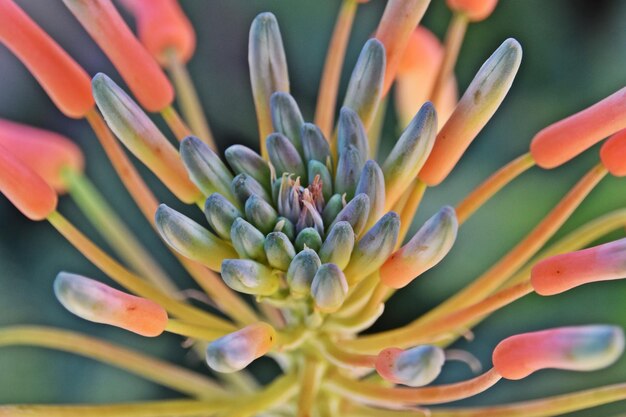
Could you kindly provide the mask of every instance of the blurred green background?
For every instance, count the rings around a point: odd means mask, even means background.
[[[525,49],[522,65],[509,96],[444,185],[428,191],[414,226],[431,216],[442,204],[455,204],[472,188],[500,166],[526,151],[532,135],[549,123],[573,113],[623,87],[626,76],[626,2],[617,0],[502,0],[490,19],[470,27],[456,70],[462,92],[480,65],[506,37],[516,37]],[[259,0],[255,1],[181,0],[197,31],[198,49],[189,66],[221,149],[235,142],[257,147],[256,126],[247,70],[247,43],[249,23],[261,11],[273,11],[279,20],[287,53],[293,93],[308,121],[312,119],[321,69],[339,1]],[[598,158],[597,147],[563,167],[550,171],[535,168],[507,187],[462,227],[455,247],[445,261],[394,297],[376,329],[390,328],[414,319],[489,267],[531,229]],[[156,339],[145,339],[114,328],[87,323],[66,312],[54,298],[50,284],[58,271],[66,270],[109,281],[64,241],[46,222],[31,223],[0,197],[0,325],[43,324],[82,331],[157,355],[206,373],[204,364],[181,347],[179,338],[167,335]],[[0,403],[114,402],[174,397],[178,394],[87,359],[53,351],[16,347],[0,349]],[[87,155],[87,173],[113,205],[185,289],[194,286],[160,244],[126,194],[86,122],[66,119],[52,104],[21,64],[5,49],[0,46],[0,116],[61,132],[76,140]],[[583,287],[552,298],[530,296],[494,314],[475,329],[475,341],[457,344],[475,354],[487,368],[491,351],[500,339],[515,333],[562,325],[612,323],[626,327],[626,282],[610,282]],[[488,392],[463,402],[468,405],[491,404],[535,398],[626,380],[626,357],[609,369],[590,373],[544,371],[518,382],[502,382]],[[102,71],[121,81],[109,63],[60,1],[18,0],[19,4],[92,74]],[[607,177],[559,232],[558,237],[599,215],[626,205],[625,181]],[[359,9],[343,75],[342,92],[362,44],[375,29],[385,1],[373,0]],[[442,0],[433,0],[423,24],[442,37],[450,15]],[[100,243],[94,232],[69,199],[61,199],[60,209]],[[624,402],[573,414],[577,416],[613,415],[626,409]],[[438,382],[448,382],[470,376],[464,366],[451,363]],[[395,115],[389,111],[383,139],[388,146],[396,139]],[[148,172],[142,171],[163,201],[180,208]],[[254,367],[265,381],[274,368],[264,361]],[[606,239],[624,236],[622,231]]]

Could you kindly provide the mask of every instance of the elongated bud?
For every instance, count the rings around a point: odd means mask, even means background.
[[[268,234],[265,240],[264,245],[265,252],[269,263],[271,267],[285,271],[288,269],[289,265],[296,254],[295,248],[287,236],[281,232],[273,232]]]
[[[414,279],[440,262],[449,252],[456,238],[458,228],[458,224],[454,208],[445,205],[439,212],[426,221],[410,241],[392,255],[383,265],[380,270],[380,279],[386,285],[393,288],[401,288],[407,285]]]
[[[372,123],[382,96],[382,91],[386,65],[385,54],[385,49],[382,43],[376,39],[370,39],[365,44],[360,54],[350,79],[343,104],[343,106],[347,107],[353,110],[358,114],[366,128],[370,127]]]
[[[232,194],[244,205],[250,196],[257,195],[268,202],[272,201],[271,197],[262,185],[252,177],[246,174],[238,174],[233,180],[230,186]]]
[[[368,140],[364,124],[358,114],[348,107],[342,107],[339,118],[337,134],[338,148],[338,152],[340,156],[348,150],[351,145],[358,150],[361,158],[361,163],[364,163],[367,158],[369,153]]]
[[[345,201],[343,200],[342,196],[338,194],[335,194],[327,201],[322,213],[322,217],[325,224],[329,229],[339,214],[344,208]]]
[[[193,203],[201,197],[200,191],[189,179],[184,166],[177,151],[151,120],[131,98],[105,74],[99,73],[92,79],[93,92],[96,102],[108,125],[124,145],[139,159],[182,201],[188,203]]]
[[[520,44],[514,39],[510,38],[503,42],[501,46],[490,56],[480,69],[461,98],[453,113],[439,132],[433,149],[425,165],[419,175],[420,179],[430,186],[437,185],[443,181],[454,167],[470,144],[487,123],[503,101],[510,88],[521,63],[522,51]]]
[[[230,189],[230,185],[233,180],[233,176],[229,170],[217,155],[206,144],[196,137],[190,136],[182,140],[180,146],[180,155],[188,173],[190,179],[202,192],[206,197],[217,191],[235,204],[236,200]]]
[[[56,210],[58,198],[56,193],[52,187],[47,183],[36,173],[16,157],[11,154],[11,152],[0,145],[0,192],[8,198],[18,210],[31,220],[42,220],[46,218]]]
[[[556,167],[568,161],[608,136],[626,127],[626,86],[606,98],[587,108],[577,113],[550,125],[535,135],[530,146],[530,151],[537,165],[547,169]]]
[[[69,139],[57,133],[5,120],[0,119],[0,144],[36,173],[59,193],[66,191],[66,185],[62,175],[63,169],[69,169],[80,172],[84,166],[84,157],[79,147]]]
[[[78,275],[64,272],[60,272],[54,282],[54,291],[57,298],[66,309],[85,320],[119,327],[146,337],[155,337],[164,332],[168,322],[168,316],[164,308],[151,300],[128,294],[91,279]]]
[[[284,233],[292,241],[296,236],[295,225],[288,219],[279,215],[277,222],[275,226],[274,231]]]
[[[304,155],[303,150],[301,134],[301,130],[304,124],[304,120],[295,99],[288,93],[284,92],[275,92],[270,99],[270,104],[271,114],[274,130],[282,134],[287,137],[298,151],[300,155]]]
[[[386,200],[386,207],[389,208],[393,206],[427,162],[436,141],[437,123],[437,115],[431,102],[426,102],[403,132],[382,166],[385,180]]]
[[[0,41],[27,67],[29,71],[37,80],[57,107],[68,117],[81,118],[95,105],[91,92],[91,84],[89,75],[40,27],[20,8],[11,0],[0,0]]]
[[[242,329],[218,339],[210,343],[207,348],[206,355],[206,361],[210,368],[218,372],[225,373],[230,373],[240,371],[256,359],[266,354],[272,347],[276,340],[276,332],[270,325],[261,322],[246,326]]]
[[[519,380],[539,370],[549,368],[580,371],[591,371],[607,367],[615,362],[621,355],[624,349],[624,336],[623,331],[620,327],[605,325],[589,325],[591,326],[564,327],[516,335],[508,338],[499,343],[493,353],[492,359],[495,368],[502,377],[513,380]]]
[[[326,165],[326,163],[331,154],[329,144],[320,129],[315,125],[311,123],[305,123],[302,127],[301,137],[305,160],[309,161],[312,160],[316,160]]]
[[[391,254],[393,251],[397,242],[400,225],[400,217],[394,212],[389,212],[382,217],[355,245],[350,261],[344,272],[351,286],[355,284],[373,272],[379,269]]]
[[[341,194],[345,194],[346,198],[350,199],[354,196],[356,187],[362,170],[364,165],[364,156],[354,145],[348,145],[348,146],[339,157],[334,184],[334,192]]]
[[[313,279],[311,287],[311,293],[315,303],[315,307],[320,311],[326,313],[330,313],[339,309],[345,300],[348,292],[348,285],[345,276],[339,267],[331,263],[320,265]]]
[[[360,194],[362,193],[368,195],[370,202],[370,211],[366,227],[368,227],[372,225],[381,218],[384,213],[386,193],[385,188],[385,181],[383,172],[375,160],[368,160],[365,164],[361,173],[355,192],[355,194]]]
[[[315,182],[315,178],[319,176],[319,180],[321,184],[322,190],[322,194],[325,201],[331,198],[333,190],[333,183],[331,174],[327,166],[320,162],[316,160],[310,160],[308,163],[308,178]]]
[[[149,111],[156,112],[164,109],[172,103],[174,96],[173,87],[154,59],[150,55],[133,34],[115,8],[110,0],[64,0],[65,4],[111,61],[142,106]]]
[[[319,251],[319,255],[322,262],[335,264],[342,270],[347,266],[351,256],[355,241],[355,236],[350,223],[343,221],[338,221],[331,229],[323,244]]]
[[[270,107],[270,98],[274,92],[289,92],[289,80],[286,59],[279,27],[274,15],[270,13],[261,13],[253,21],[250,29],[248,59],[252,89],[259,129],[260,137],[265,138],[273,131],[272,126]],[[262,155],[266,155],[265,142],[261,141]]]
[[[295,241],[295,247],[297,251],[301,251],[305,248],[309,248],[317,251],[321,248],[322,244],[322,239],[319,233],[314,227],[308,227],[301,230],[298,234]]]
[[[437,346],[429,345],[422,345],[406,350],[395,348],[389,348],[385,349],[378,354],[375,366],[379,375],[386,380],[395,383],[415,387],[427,385],[435,380],[438,376],[445,361],[445,355],[443,350]]]
[[[499,0],[446,0],[448,7],[454,11],[464,14],[471,21],[475,22],[483,20],[490,16],[497,4]]]
[[[558,255],[542,260],[533,267],[531,273],[531,280],[533,287],[538,294],[545,295],[551,295],[558,294],[587,283],[626,278],[626,238],[582,250]]]
[[[228,259],[223,261],[222,266],[222,278],[227,285],[234,290],[243,293],[264,296],[268,296],[274,294],[278,289],[280,284],[280,280],[277,274],[273,273],[271,269],[261,264],[251,260],[245,259]]]
[[[600,150],[600,157],[603,164],[612,175],[619,177],[626,176],[626,129],[624,129],[609,138],[602,146]]]
[[[241,212],[227,199],[219,193],[214,193],[205,201],[204,212],[207,220],[212,229],[223,239],[230,240],[230,234],[233,223],[237,218],[242,217]]]
[[[338,213],[330,227],[331,228],[337,223],[341,221],[347,221],[351,226],[356,236],[359,236],[363,231],[369,214],[370,206],[369,197],[365,194],[358,194]]]
[[[297,177],[301,177],[303,182],[306,183],[306,168],[298,151],[288,138],[282,134],[278,133],[273,133],[267,137],[266,144],[269,157],[272,164],[275,169],[278,177],[285,173],[293,174]]]
[[[156,226],[159,233],[166,243],[182,255],[200,263],[215,271],[219,271],[223,259],[236,257],[236,253],[230,246],[193,220],[161,203],[155,215]]]
[[[227,161],[236,174],[244,173],[252,177],[261,184],[268,190],[270,189],[271,173],[268,163],[259,155],[251,149],[242,145],[237,144],[231,146],[225,150],[224,154]]]
[[[242,258],[247,258],[262,262],[266,262],[266,259],[264,247],[265,236],[257,229],[248,222],[242,218],[237,218],[233,223],[230,233],[231,240],[236,251]]]
[[[286,279],[292,295],[297,298],[302,298],[307,296],[310,292],[312,282],[317,271],[321,264],[319,256],[313,249],[305,248],[294,257],[287,271]]]
[[[246,218],[263,233],[266,234],[272,231],[276,223],[278,215],[273,206],[257,195],[251,195],[245,203],[245,208]]]
[[[160,62],[163,66],[167,65],[168,59],[167,54],[173,51],[182,62],[187,62],[194,53],[196,42],[195,33],[191,24],[176,0],[122,0],[123,5],[132,12],[137,21],[137,30],[140,41],[152,56]]]

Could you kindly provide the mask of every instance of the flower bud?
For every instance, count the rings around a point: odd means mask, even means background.
[[[439,263],[449,252],[456,238],[458,227],[455,211],[452,207],[444,206],[439,212],[426,221],[410,241],[392,255],[383,265],[380,270],[380,279],[387,286],[398,289],[408,285],[412,280]]]
[[[363,231],[368,218],[370,207],[369,197],[365,194],[358,194],[338,213],[330,227],[331,229],[337,223],[341,221],[347,221],[351,226],[356,236],[359,236]]]
[[[64,272],[60,272],[54,282],[54,291],[57,298],[64,307],[72,313],[88,321],[116,326],[143,336],[152,337],[160,335],[166,328],[168,321],[168,316],[164,308],[151,300],[128,294],[91,279],[78,275]]]
[[[233,223],[237,218],[242,217],[240,211],[223,196],[218,193],[214,193],[209,196],[205,202],[204,211],[206,219],[213,230],[223,239],[230,240],[230,234]]]
[[[254,261],[246,259],[227,259],[223,261],[221,273],[224,281],[229,287],[236,291],[247,294],[266,296],[274,294],[278,289],[280,284],[280,280],[277,274],[267,267]]]
[[[233,223],[230,233],[232,243],[236,251],[240,257],[252,259],[261,262],[266,262],[266,259],[264,247],[265,236],[258,230],[248,222],[242,218],[237,218]]]
[[[319,233],[314,227],[308,227],[301,230],[298,234],[295,241],[295,247],[297,251],[301,251],[305,248],[309,248],[315,251],[317,251],[321,248],[322,244],[322,239]]]
[[[355,236],[351,225],[346,221],[338,221],[331,229],[319,251],[319,255],[322,262],[335,264],[342,270],[348,265],[353,249],[355,241]]]
[[[266,234],[272,231],[276,223],[278,215],[273,206],[258,196],[256,195],[251,195],[245,203],[245,210],[246,218],[258,229],[263,233]]]
[[[604,368],[614,363],[621,355],[624,349],[624,335],[622,329],[615,326],[603,325],[589,325],[591,326],[564,327],[516,335],[508,338],[499,343],[495,349],[492,356],[494,367],[503,378],[514,380],[522,379],[539,370],[548,368],[581,371],[591,371]]]
[[[386,200],[386,207],[391,208],[411,184],[427,161],[435,143],[437,128],[437,115],[431,102],[426,102],[403,132],[382,166],[385,180]]]
[[[200,263],[215,271],[219,271],[223,259],[236,257],[236,254],[232,247],[214,235],[206,229],[191,219],[180,213],[170,208],[166,204],[161,204],[156,212],[155,219],[157,230],[166,243],[179,253],[184,256]]]
[[[311,123],[304,123],[302,127],[301,137],[302,139],[303,153],[306,161],[316,160],[326,165],[326,163],[331,154],[329,144],[320,129],[315,125]]]
[[[324,200],[330,199],[332,195],[332,191],[333,183],[332,177],[328,167],[319,161],[315,160],[310,160],[308,163],[308,178],[313,182],[318,175],[321,183],[322,193]]]
[[[384,174],[375,160],[369,160],[365,163],[356,187],[355,194],[360,194],[362,193],[368,195],[370,202],[370,211],[366,227],[368,227],[372,225],[381,218],[384,212],[386,196]]]
[[[348,151],[349,147],[352,146],[358,150],[358,154],[360,157],[360,164],[364,164],[369,154],[368,140],[364,125],[357,113],[348,107],[342,107],[338,121],[337,134],[338,153],[341,159],[341,155]]]
[[[329,228],[331,227],[327,225],[332,225],[332,224],[339,214],[344,208],[344,204],[345,202],[341,195],[335,194],[327,201],[322,213],[323,222]]]
[[[271,173],[268,163],[259,155],[251,149],[242,145],[237,144],[229,147],[225,150],[224,154],[227,161],[236,174],[244,173],[252,177],[268,190],[270,189]]]
[[[277,175],[280,176],[285,173],[293,174],[297,177],[300,177],[306,184],[306,168],[299,153],[295,146],[291,143],[289,139],[282,134],[278,133],[272,133],[267,137],[266,142],[267,151],[271,162],[276,171]]]
[[[56,210],[58,198],[56,193],[53,188],[36,173],[11,153],[11,152],[0,145],[0,192],[8,198],[18,210],[31,220],[42,220],[46,218]]]
[[[434,147],[426,163],[420,172],[419,177],[425,183],[432,186],[437,185],[443,181],[454,167],[470,144],[487,123],[503,101],[511,86],[520,64],[522,53],[521,47],[517,41],[510,38],[503,42],[501,46],[492,54],[482,66],[459,101],[454,111],[437,135]]]
[[[445,0],[449,8],[456,12],[464,14],[470,21],[477,22],[485,19],[491,15],[497,4],[498,0]]]
[[[94,100],[91,93],[91,84],[89,75],[45,32],[20,8],[11,0],[2,0],[0,4],[0,41],[26,66],[61,112],[71,118],[83,118],[94,105]]]
[[[348,292],[348,285],[345,276],[338,266],[330,263],[320,265],[313,279],[311,286],[311,293],[315,303],[315,307],[320,311],[324,313],[330,313],[339,309],[345,300]]]
[[[538,294],[547,296],[561,293],[586,283],[626,278],[626,238],[582,250],[553,256],[537,263],[531,270],[531,280],[533,287]]]
[[[357,283],[373,272],[379,269],[391,254],[396,246],[400,227],[400,217],[394,212],[388,212],[359,240],[355,246],[349,263],[344,272],[351,286]]]
[[[602,146],[600,150],[600,157],[603,164],[612,175],[619,177],[626,176],[626,129],[623,129],[609,138]]]
[[[301,155],[303,155],[303,149],[301,135],[301,130],[304,124],[304,120],[295,99],[288,93],[284,92],[275,92],[270,99],[270,107],[273,126],[275,131],[280,133],[287,137]]]
[[[363,168],[365,159],[362,153],[354,145],[348,145],[348,147],[340,154],[334,184],[334,189],[336,193],[345,194],[348,199],[350,199],[354,196],[359,177]]]
[[[123,5],[132,12],[137,21],[137,30],[140,41],[152,56],[164,66],[168,63],[167,55],[170,50],[174,51],[179,59],[183,62],[187,62],[194,53],[196,42],[195,33],[191,24],[176,0],[122,0]]]
[[[264,138],[273,132],[270,108],[270,98],[274,92],[289,92],[289,79],[285,54],[278,24],[274,15],[270,13],[261,13],[253,21],[250,29],[248,59],[252,89],[259,128],[260,137]],[[265,144],[262,140],[262,154],[266,156]]]
[[[115,8],[110,0],[64,0],[65,4],[111,61],[142,106],[150,112],[161,111],[172,103],[174,96],[173,87],[159,66],[133,34]]]
[[[189,179],[188,175],[177,151],[151,120],[131,98],[105,74],[99,73],[93,79],[92,83],[95,100],[109,127],[130,151],[139,159],[182,201],[188,203],[193,203],[201,197],[201,193]],[[72,2],[78,0],[67,0]]]
[[[238,174],[233,180],[230,187],[232,193],[243,205],[251,195],[256,195],[269,202],[271,201],[271,197],[261,184],[252,177],[246,174]]]
[[[577,113],[550,125],[535,135],[530,146],[530,151],[537,165],[547,169],[556,167],[568,161],[603,139],[621,130],[626,128],[626,86],[608,97]]]
[[[291,241],[296,237],[295,233],[296,233],[294,224],[288,219],[284,217],[279,216],[276,224],[273,231],[284,233]]]
[[[62,175],[63,170],[67,168],[76,171],[82,171],[84,166],[84,157],[79,147],[69,139],[57,133],[5,120],[0,119],[0,144],[36,173],[59,193],[66,191],[66,185]]]
[[[305,248],[294,257],[289,266],[286,277],[290,290],[291,295],[297,298],[302,298],[307,296],[310,292],[311,284],[318,269],[322,264],[318,255],[313,249]]]
[[[383,45],[379,40],[372,38],[366,42],[360,54],[350,79],[343,104],[344,107],[348,107],[356,112],[366,127],[371,126],[379,104],[381,99],[386,64],[385,55],[385,49]]]
[[[435,380],[438,376],[445,361],[445,355],[443,350],[437,346],[429,345],[422,345],[406,350],[395,348],[389,348],[385,349],[378,354],[375,365],[378,373],[384,379],[393,383],[416,387],[427,385]]]
[[[222,337],[210,343],[207,348],[206,355],[206,360],[209,367],[215,371],[223,373],[230,373],[240,371],[256,359],[266,354],[272,347],[276,340],[276,333],[272,326],[265,323],[259,322],[245,327],[242,329]]]
[[[264,247],[268,262],[272,267],[283,271],[287,270],[293,258],[296,254],[295,248],[287,236],[281,232],[273,232],[268,234],[264,243]]]

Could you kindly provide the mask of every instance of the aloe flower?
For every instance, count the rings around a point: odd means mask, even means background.
[[[172,333],[186,339],[185,346],[202,356],[210,373],[189,370],[150,355],[78,333],[36,326],[0,328],[0,345],[30,345],[66,351],[99,360],[182,393],[187,399],[99,405],[0,405],[0,416],[99,416],[122,417],[208,416],[428,416],[439,417],[532,415],[553,416],[626,399],[626,382],[558,396],[488,407],[437,406],[484,394],[502,379],[521,380],[545,369],[588,372],[611,367],[624,353],[624,330],[613,324],[574,325],[511,335],[494,346],[491,363],[483,363],[469,352],[449,347],[485,318],[530,293],[550,297],[586,284],[626,278],[626,239],[588,246],[626,224],[624,209],[600,217],[553,244],[552,237],[605,176],[626,177],[626,88],[539,131],[529,143],[529,151],[494,173],[456,206],[443,205],[412,233],[410,227],[426,192],[444,181],[505,100],[522,62],[522,47],[516,39],[506,39],[487,58],[457,100],[454,68],[467,25],[487,18],[497,5],[497,0],[447,0],[453,15],[444,43],[419,23],[430,2],[423,0],[389,0],[373,37],[365,42],[351,72],[341,106],[335,108],[346,46],[358,1],[344,0],[331,40],[314,121],[290,92],[287,55],[277,18],[270,12],[261,13],[250,23],[248,61],[260,139],[258,150],[236,143],[219,153],[185,65],[196,50],[195,32],[175,0],[126,0],[122,2],[137,20],[139,36],[134,35],[110,0],[63,0],[66,6],[114,64],[130,91],[104,73],[93,74],[90,86],[85,84],[86,72],[11,0],[0,0],[0,40],[22,61],[65,115],[87,119],[127,190],[154,229],[154,238],[162,240],[204,293],[183,291],[139,240],[84,173],[85,156],[71,140],[55,133],[0,119],[0,192],[30,220],[46,221],[114,283],[110,285],[74,272],[59,272],[52,286],[55,297],[70,313],[91,322],[120,328],[147,338]],[[525,237],[489,269],[431,311],[395,329],[371,331],[396,291],[437,273],[468,218],[502,188],[534,165],[548,170],[566,163],[603,139],[599,161]],[[59,195],[67,193],[116,255],[100,247],[58,211]],[[401,127],[385,157],[379,157],[380,130],[390,89],[394,90]],[[129,158],[126,149],[178,200],[175,205],[161,204]],[[263,356],[275,361],[281,373],[264,385],[247,368]],[[452,383],[436,382],[451,361],[462,361],[477,375]],[[160,114],[171,132],[162,132],[148,111]],[[207,302],[207,306],[192,302],[192,295]],[[180,142],[173,146],[170,133]]]

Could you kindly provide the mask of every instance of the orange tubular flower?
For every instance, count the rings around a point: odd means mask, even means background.
[[[31,169],[59,193],[66,192],[66,185],[61,175],[63,168],[69,168],[78,171],[82,171],[84,164],[84,157],[77,145],[67,138],[57,133],[5,120],[0,119],[0,145],[4,147]]]
[[[28,167],[10,152],[0,145],[0,193],[4,194],[24,215],[32,220],[42,220],[46,218],[56,210],[58,197],[54,190],[36,173]]]
[[[0,0],[0,41],[19,58],[38,81],[59,109],[66,115],[73,118],[81,118],[95,105],[91,94],[90,77],[66,52],[11,0]]]
[[[545,128],[535,135],[531,143],[530,151],[535,161],[540,167],[548,169],[559,166],[573,158],[606,137],[626,127],[626,87],[593,105],[575,114],[557,122]]]
[[[609,138],[602,146],[600,150],[600,156],[603,164],[611,174],[617,177],[621,177],[626,176],[626,129],[624,129]]]
[[[173,87],[159,66],[133,34],[121,17],[110,0],[63,0],[66,5],[109,58],[143,107],[149,111],[154,112],[161,111],[172,103],[174,96]]]
[[[469,20],[475,22],[483,20],[491,15],[497,4],[498,0],[447,0],[446,2],[449,8],[457,12],[465,14]]]
[[[122,4],[133,13],[137,21],[137,27],[140,41],[150,53],[162,65],[166,65],[168,49],[175,51],[179,59],[186,63],[194,53],[196,42],[195,33],[191,24],[176,0],[122,0]]]

